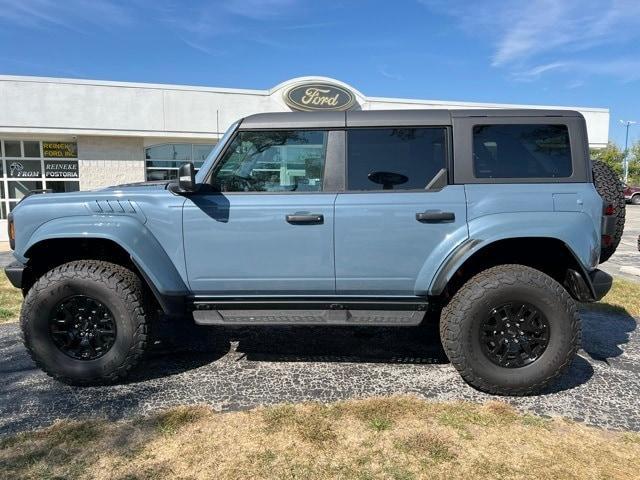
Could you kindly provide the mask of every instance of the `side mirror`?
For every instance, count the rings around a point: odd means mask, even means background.
[[[196,190],[195,173],[195,168],[193,162],[189,162],[181,165],[179,169],[178,178],[178,184],[180,191],[185,192],[193,192]]]

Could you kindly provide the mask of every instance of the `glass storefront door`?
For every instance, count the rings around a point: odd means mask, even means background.
[[[47,190],[55,193],[75,191],[79,191],[79,174],[76,142],[29,140],[7,140],[0,140],[0,219],[6,219],[7,215],[24,196],[35,190]]]

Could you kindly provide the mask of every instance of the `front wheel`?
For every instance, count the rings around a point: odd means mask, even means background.
[[[86,385],[112,383],[125,377],[139,361],[145,352],[147,345],[148,324],[145,313],[141,281],[135,274],[123,267],[103,261],[83,260],[63,264],[46,273],[36,282],[26,295],[21,314],[21,324],[25,346],[36,364],[49,375],[62,382],[74,385]]]
[[[640,205],[640,194],[634,194],[631,198],[631,203],[634,205]]]
[[[465,283],[444,309],[441,318],[440,331],[444,349],[451,362],[467,383],[480,390],[499,395],[528,395],[538,393],[559,377],[570,365],[580,345],[581,327],[576,305],[563,287],[553,279],[540,271],[521,265],[501,265],[481,272]]]

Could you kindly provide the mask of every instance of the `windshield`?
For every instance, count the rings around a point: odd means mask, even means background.
[[[217,143],[213,149],[209,154],[205,160],[202,166],[196,175],[196,184],[202,183],[205,179],[207,174],[210,170],[214,161],[218,156],[220,152],[224,147],[237,128],[240,122],[238,121],[232,124],[228,129],[223,136]]]

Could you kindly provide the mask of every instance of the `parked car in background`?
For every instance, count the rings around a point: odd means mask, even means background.
[[[624,185],[624,192],[625,200],[635,205],[640,205],[640,186],[636,186]]]

